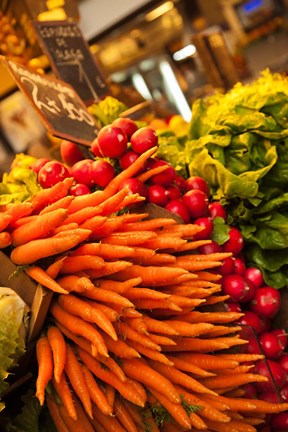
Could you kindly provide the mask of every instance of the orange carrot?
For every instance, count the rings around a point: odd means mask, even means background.
[[[157,238],[157,234],[155,232],[147,231],[141,231],[137,232],[125,233],[120,232],[116,232],[103,237],[102,238],[102,242],[105,243],[117,245],[131,246],[135,246],[143,243],[150,240],[154,240]]]
[[[157,238],[146,239],[146,240],[143,238],[142,242],[139,244],[143,247],[152,248],[150,249],[157,250],[157,249],[162,250],[164,249],[167,250],[177,251],[188,241],[180,238],[175,238],[171,236],[165,235],[158,235]]]
[[[138,381],[146,386],[149,386],[156,389],[168,398],[172,402],[179,403],[180,399],[179,395],[171,381],[169,380],[161,374],[151,368],[147,363],[142,360],[136,359],[124,359],[122,367],[125,375],[130,377]]]
[[[197,375],[199,377],[205,377],[214,376],[214,374],[203,369],[184,359],[179,356],[167,355],[167,358],[173,363],[174,367],[181,371],[188,372],[193,375]]]
[[[220,402],[223,404],[227,405],[230,410],[233,410],[239,412],[246,412],[254,411],[256,410],[256,406],[253,401],[255,400],[253,400],[241,398],[232,398],[220,395],[215,396],[213,395],[205,395],[205,399],[209,404],[211,399],[211,403],[215,401],[215,400]]]
[[[132,264],[131,262],[122,260],[119,260],[115,261],[108,262],[110,261],[108,261],[104,263],[104,267],[98,270],[94,269],[90,269],[85,272],[92,279],[96,279],[101,278],[112,275],[112,274],[117,273],[130,267]]]
[[[12,241],[10,233],[6,231],[2,231],[1,233],[0,231],[0,249],[3,249],[11,245]]]
[[[238,363],[245,362],[255,362],[264,358],[265,357],[261,354],[238,353],[230,353],[232,354],[227,353],[223,354],[219,354],[219,360],[220,358],[222,362],[223,360],[223,359],[235,361],[240,362]]]
[[[116,212],[123,202],[123,201],[128,194],[129,192],[128,188],[123,188],[116,192],[99,205],[101,209],[100,214],[105,216],[113,213]]]
[[[205,370],[211,371],[215,371],[224,369],[228,369],[237,367],[240,363],[236,360],[230,359],[225,359],[218,355],[217,356],[208,354],[198,353],[191,353],[180,353],[176,356],[183,360],[191,363]]]
[[[134,304],[129,301],[126,297],[120,295],[115,292],[95,287],[95,289],[90,289],[83,292],[83,296],[88,297],[89,299],[101,301],[107,303],[115,303],[124,307],[134,307]]]
[[[75,405],[77,416],[77,420],[73,420],[69,415],[64,405],[63,404],[59,406],[59,411],[62,418],[69,431],[70,432],[94,432],[94,429],[88,419],[82,406],[78,401],[79,400],[75,399]]]
[[[176,224],[176,220],[169,218],[155,218],[151,219],[144,220],[137,222],[133,222],[127,223],[120,228],[119,230],[120,232],[143,231],[143,230],[154,231],[160,228],[171,225]]]
[[[63,262],[66,258],[66,256],[62,256],[64,257],[61,257],[52,262],[46,269],[46,273],[47,273],[49,277],[55,280],[57,277],[63,264]]]
[[[37,260],[51,256],[59,254],[72,248],[76,246],[82,240],[79,235],[68,235],[64,237],[49,237],[49,238],[33,240],[27,243],[14,248],[10,255],[11,260],[17,265],[21,265],[34,264]],[[87,229],[87,238],[90,233]]]
[[[79,226],[76,222],[72,222],[68,224],[63,224],[57,227],[53,230],[52,235],[60,234],[64,232],[64,234],[68,232],[73,232],[71,231],[79,228]]]
[[[121,399],[117,396],[115,399],[114,407],[115,411],[115,415],[118,420],[123,427],[127,432],[138,432],[137,426],[136,425],[134,421],[126,407]]]
[[[77,415],[75,407],[73,400],[73,396],[67,381],[64,371],[61,375],[60,379],[57,383],[55,379],[52,379],[53,386],[55,389],[61,401],[67,410],[67,411],[69,415],[72,419],[77,420]]]
[[[108,402],[106,397],[105,395],[99,386],[93,375],[85,365],[82,366],[83,375],[87,385],[90,395],[91,399],[105,415],[112,415],[112,409]]]
[[[206,424],[200,416],[196,413],[194,413],[192,412],[189,416],[190,421],[191,425],[192,426],[196,428],[194,429],[201,430],[207,430],[207,426]]]
[[[39,215],[43,215],[55,210],[60,209],[68,209],[68,208],[73,200],[75,196],[69,195],[59,199],[53,203],[43,208],[44,209],[39,212]]]
[[[56,280],[59,285],[64,289],[69,292],[76,292],[80,293],[86,290],[92,289],[96,288],[88,277],[74,274],[69,274],[71,275],[67,275],[57,278]]]
[[[44,404],[45,394],[45,390],[48,383],[51,379],[53,375],[53,358],[51,348],[47,336],[42,336],[37,340],[36,347],[36,354],[38,365],[38,374],[36,382],[36,395],[42,407]]]
[[[94,269],[98,270],[103,268],[104,266],[104,260],[100,257],[93,255],[82,255],[78,256],[68,256],[63,263],[62,267],[61,268],[60,273],[65,274],[77,273],[89,269]]]
[[[46,400],[49,413],[58,432],[70,432],[66,425],[65,424],[60,414],[59,410],[59,406],[52,398],[48,397],[47,398]]]
[[[113,412],[114,407],[114,403],[116,395],[116,388],[109,384],[106,384],[105,388],[105,392],[106,396],[108,402],[111,407],[111,408]]]
[[[58,327],[54,326],[50,326],[47,331],[47,337],[52,351],[54,368],[54,377],[56,382],[59,383],[62,372],[63,372],[66,359],[66,343],[62,333]]]
[[[89,206],[69,214],[65,220],[65,224],[69,224],[70,223],[75,222],[79,225],[86,221],[87,220],[95,216],[99,217],[99,222],[104,222],[105,220],[106,219],[100,216],[99,215],[102,209],[98,206]]]
[[[95,420],[99,422],[102,427],[104,427],[104,430],[108,432],[126,432],[126,431],[121,425],[117,419],[116,417],[107,416],[103,414],[99,408],[94,403],[93,408],[93,416]],[[94,424],[93,421],[94,421],[93,419],[92,424]]]
[[[125,381],[124,383],[117,378],[111,371],[106,370],[102,368],[98,360],[97,360],[79,347],[78,352],[82,360],[88,369],[97,377],[108,384],[113,385],[123,397],[139,406],[144,406],[146,401],[137,393],[135,392],[134,388]]]
[[[140,174],[136,177],[137,179],[144,183],[148,180],[153,176],[157,174],[159,174],[169,168],[169,167],[168,163],[167,165],[163,165],[156,167],[150,169]]]
[[[161,333],[169,335],[178,335],[178,332],[171,325],[170,327],[169,321],[162,321],[154,319],[144,314],[143,319],[149,332],[157,333]]]
[[[23,217],[27,216],[32,214],[33,210],[32,204],[29,202],[23,202],[19,203],[15,203],[7,204],[5,207],[5,214],[10,216],[12,218],[9,222],[9,227],[12,227],[16,221],[17,221]]]
[[[225,302],[227,300],[229,300],[230,296],[228,295],[222,295],[224,296],[217,295],[213,295],[206,299],[205,306],[210,305],[212,305]]]
[[[71,294],[67,296],[61,295],[58,298],[58,302],[63,309],[72,314],[78,316],[82,318],[86,321],[96,324],[114,340],[118,338],[115,330],[112,324],[107,318],[104,313],[99,310],[93,308],[91,305]]]
[[[199,323],[203,322],[208,323],[227,323],[238,320],[243,315],[242,313],[234,312],[228,312],[223,311],[215,312],[205,312],[193,311],[179,317],[179,320],[191,323]]]
[[[157,350],[144,346],[141,344],[134,341],[129,341],[129,345],[146,358],[149,359],[157,361],[166,365],[172,365],[172,362],[163,354]]]
[[[161,346],[164,345],[176,345],[176,342],[173,340],[167,337],[161,335],[153,334],[150,333],[149,338],[155,343],[156,343]]]
[[[78,211],[84,208],[97,206],[103,202],[106,198],[106,194],[101,190],[97,190],[89,194],[80,196],[76,196],[69,206],[69,213],[73,213]]]
[[[261,375],[249,373],[241,373],[237,374],[231,374],[233,375],[222,374],[215,377],[206,378],[201,381],[211,389],[221,388],[231,388],[238,387],[245,384],[255,382],[265,382],[268,380],[267,377]]]
[[[84,338],[76,335],[65,327],[61,325],[57,320],[55,323],[59,329],[65,336],[90,354],[97,356],[97,351],[95,347],[93,347],[93,354],[92,351],[92,346],[90,342]]]
[[[196,337],[205,334],[209,333],[214,327],[213,324],[205,323],[205,322],[194,324],[192,324],[181,321],[169,319],[168,324],[174,328],[180,337],[181,336]]]
[[[43,189],[33,196],[31,200],[32,207],[34,212],[36,211],[38,212],[42,210],[49,205],[56,202],[60,199],[65,197],[68,193],[68,191],[74,182],[74,178],[67,178],[62,181],[57,183],[53,186],[47,189]]]
[[[66,350],[67,354],[66,356],[65,371],[74,390],[74,391],[82,402],[85,410],[91,419],[92,417],[92,410],[91,399],[88,386],[85,380],[81,366],[71,346],[67,344],[67,348]]]
[[[195,272],[195,274],[198,278],[199,280],[203,280],[217,282],[222,277],[221,274],[213,273],[206,271],[198,271],[200,272]]]
[[[12,220],[12,215],[7,214],[2,212],[0,212],[0,232],[4,231]]]
[[[102,356],[99,354],[93,356],[98,359],[101,364],[112,372],[118,377],[120,381],[125,382],[127,379],[120,365],[111,357],[106,357]],[[85,350],[85,351],[89,352],[86,350]]]
[[[102,335],[106,345],[109,351],[110,352],[116,355],[117,357],[122,358],[136,358],[140,357],[140,355],[136,350],[131,347],[124,341],[120,339],[116,341],[114,341],[104,333]]]
[[[163,266],[161,267],[148,266],[144,267],[139,265],[134,265],[124,270],[118,272],[116,280],[124,280],[139,277],[141,277],[143,286],[157,286],[158,282],[166,283],[181,275],[182,275],[188,272],[183,269],[179,268],[175,268]]]
[[[11,235],[13,245],[18,246],[26,243],[32,240],[43,238],[48,236],[51,231],[58,226],[62,224],[67,217],[67,210],[61,208],[42,215],[38,215],[37,219],[20,226],[14,230]]]
[[[89,303],[93,308],[102,312],[111,323],[118,321],[120,319],[120,315],[115,310],[111,308],[106,305],[99,303],[96,301],[92,301],[87,299],[87,303]]]
[[[107,221],[108,223],[107,217],[101,216],[95,216],[85,220],[82,224],[81,222],[80,227],[84,229],[88,229],[92,231],[92,236],[96,235],[100,227],[104,227],[103,226]],[[107,230],[107,225],[106,228]]]
[[[126,340],[126,339],[134,341],[142,345],[152,349],[160,351],[161,348],[156,344],[152,342],[150,338],[149,337],[134,330],[127,322],[122,322],[120,321],[116,323],[115,322],[114,326],[117,333],[122,339]]]
[[[161,314],[163,309],[164,310],[168,310],[170,316],[171,312],[171,311],[180,312],[182,309],[174,302],[169,298],[167,299],[145,299],[142,298],[138,299],[134,299],[134,306],[138,309],[147,309],[152,310],[157,309],[161,310]]]
[[[90,341],[92,345],[96,347],[101,355],[108,356],[107,348],[101,335],[97,329],[91,324],[76,316],[69,313],[62,308],[56,301],[52,301],[50,308],[50,312],[57,321],[65,327],[76,335],[81,336]]]
[[[165,347],[165,351],[191,351],[204,353],[211,352],[217,350],[227,349],[233,346],[241,345],[247,343],[247,341],[241,339],[236,337],[227,337],[211,339],[203,339],[186,337],[184,338],[176,340],[177,344],[176,346]]]
[[[147,327],[144,321],[143,316],[135,318],[128,318],[126,322],[127,322],[128,326],[132,328],[139,333],[144,335],[148,333],[147,331]]]
[[[25,273],[37,282],[56,293],[68,294],[68,291],[64,290],[58,283],[47,274],[47,272],[40,267],[36,265],[31,266],[25,269]]]

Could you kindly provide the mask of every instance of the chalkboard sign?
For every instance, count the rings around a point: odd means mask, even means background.
[[[83,101],[88,105],[100,99],[110,93],[106,83],[90,50],[88,45],[85,41],[81,32],[76,23],[65,21],[41,21],[33,23],[41,45],[43,50],[49,58],[53,71],[57,77],[71,85]]]
[[[83,102],[75,92],[71,86],[59,80],[38,73],[33,70],[16,63],[10,60],[1,59],[2,63],[7,66],[9,71],[15,80],[21,91],[26,94],[33,106],[41,117],[49,132],[55,136],[89,146],[97,135],[97,127],[94,119],[87,109]]]

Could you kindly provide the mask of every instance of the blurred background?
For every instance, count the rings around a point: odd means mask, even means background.
[[[127,0],[45,0],[0,0],[0,54],[48,74],[53,74],[47,57],[42,51],[33,26],[34,21],[68,20],[77,23],[112,94],[129,107],[145,102],[155,104],[159,116],[165,118],[178,113],[188,122],[191,117],[191,108],[194,100],[217,91],[225,92],[239,81],[245,83],[258,77],[265,68],[284,74],[288,73],[288,0],[171,0],[167,1]],[[0,63],[0,170],[5,171],[15,153],[26,152],[41,158],[58,139],[47,136],[45,127],[4,67]]]

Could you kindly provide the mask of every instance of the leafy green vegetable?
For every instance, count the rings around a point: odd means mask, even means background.
[[[278,74],[273,74],[267,69],[258,79],[248,84],[237,83],[227,94],[217,93],[202,100],[196,100],[192,107],[192,117],[189,128],[188,138],[184,146],[180,147],[179,163],[188,163],[189,175],[197,175],[202,177],[209,183],[213,199],[218,200],[226,207],[229,215],[228,223],[240,227],[245,239],[247,260],[263,270],[266,283],[270,283],[278,289],[288,285],[288,110],[288,78]],[[213,236],[218,239],[218,231]]]
[[[117,99],[111,96],[106,96],[104,99],[96,103],[94,103],[88,107],[89,112],[94,116],[101,127],[110,124],[119,117],[121,113],[128,109],[126,105]]]

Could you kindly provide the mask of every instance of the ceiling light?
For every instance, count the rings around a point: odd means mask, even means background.
[[[189,57],[193,56],[196,52],[196,47],[192,44],[188,44],[190,45],[187,45],[181,49],[177,51],[173,54],[173,59],[176,61],[181,61]]]
[[[157,18],[171,10],[174,6],[174,3],[171,1],[167,1],[147,14],[146,15],[145,17],[147,21],[152,21]]]

